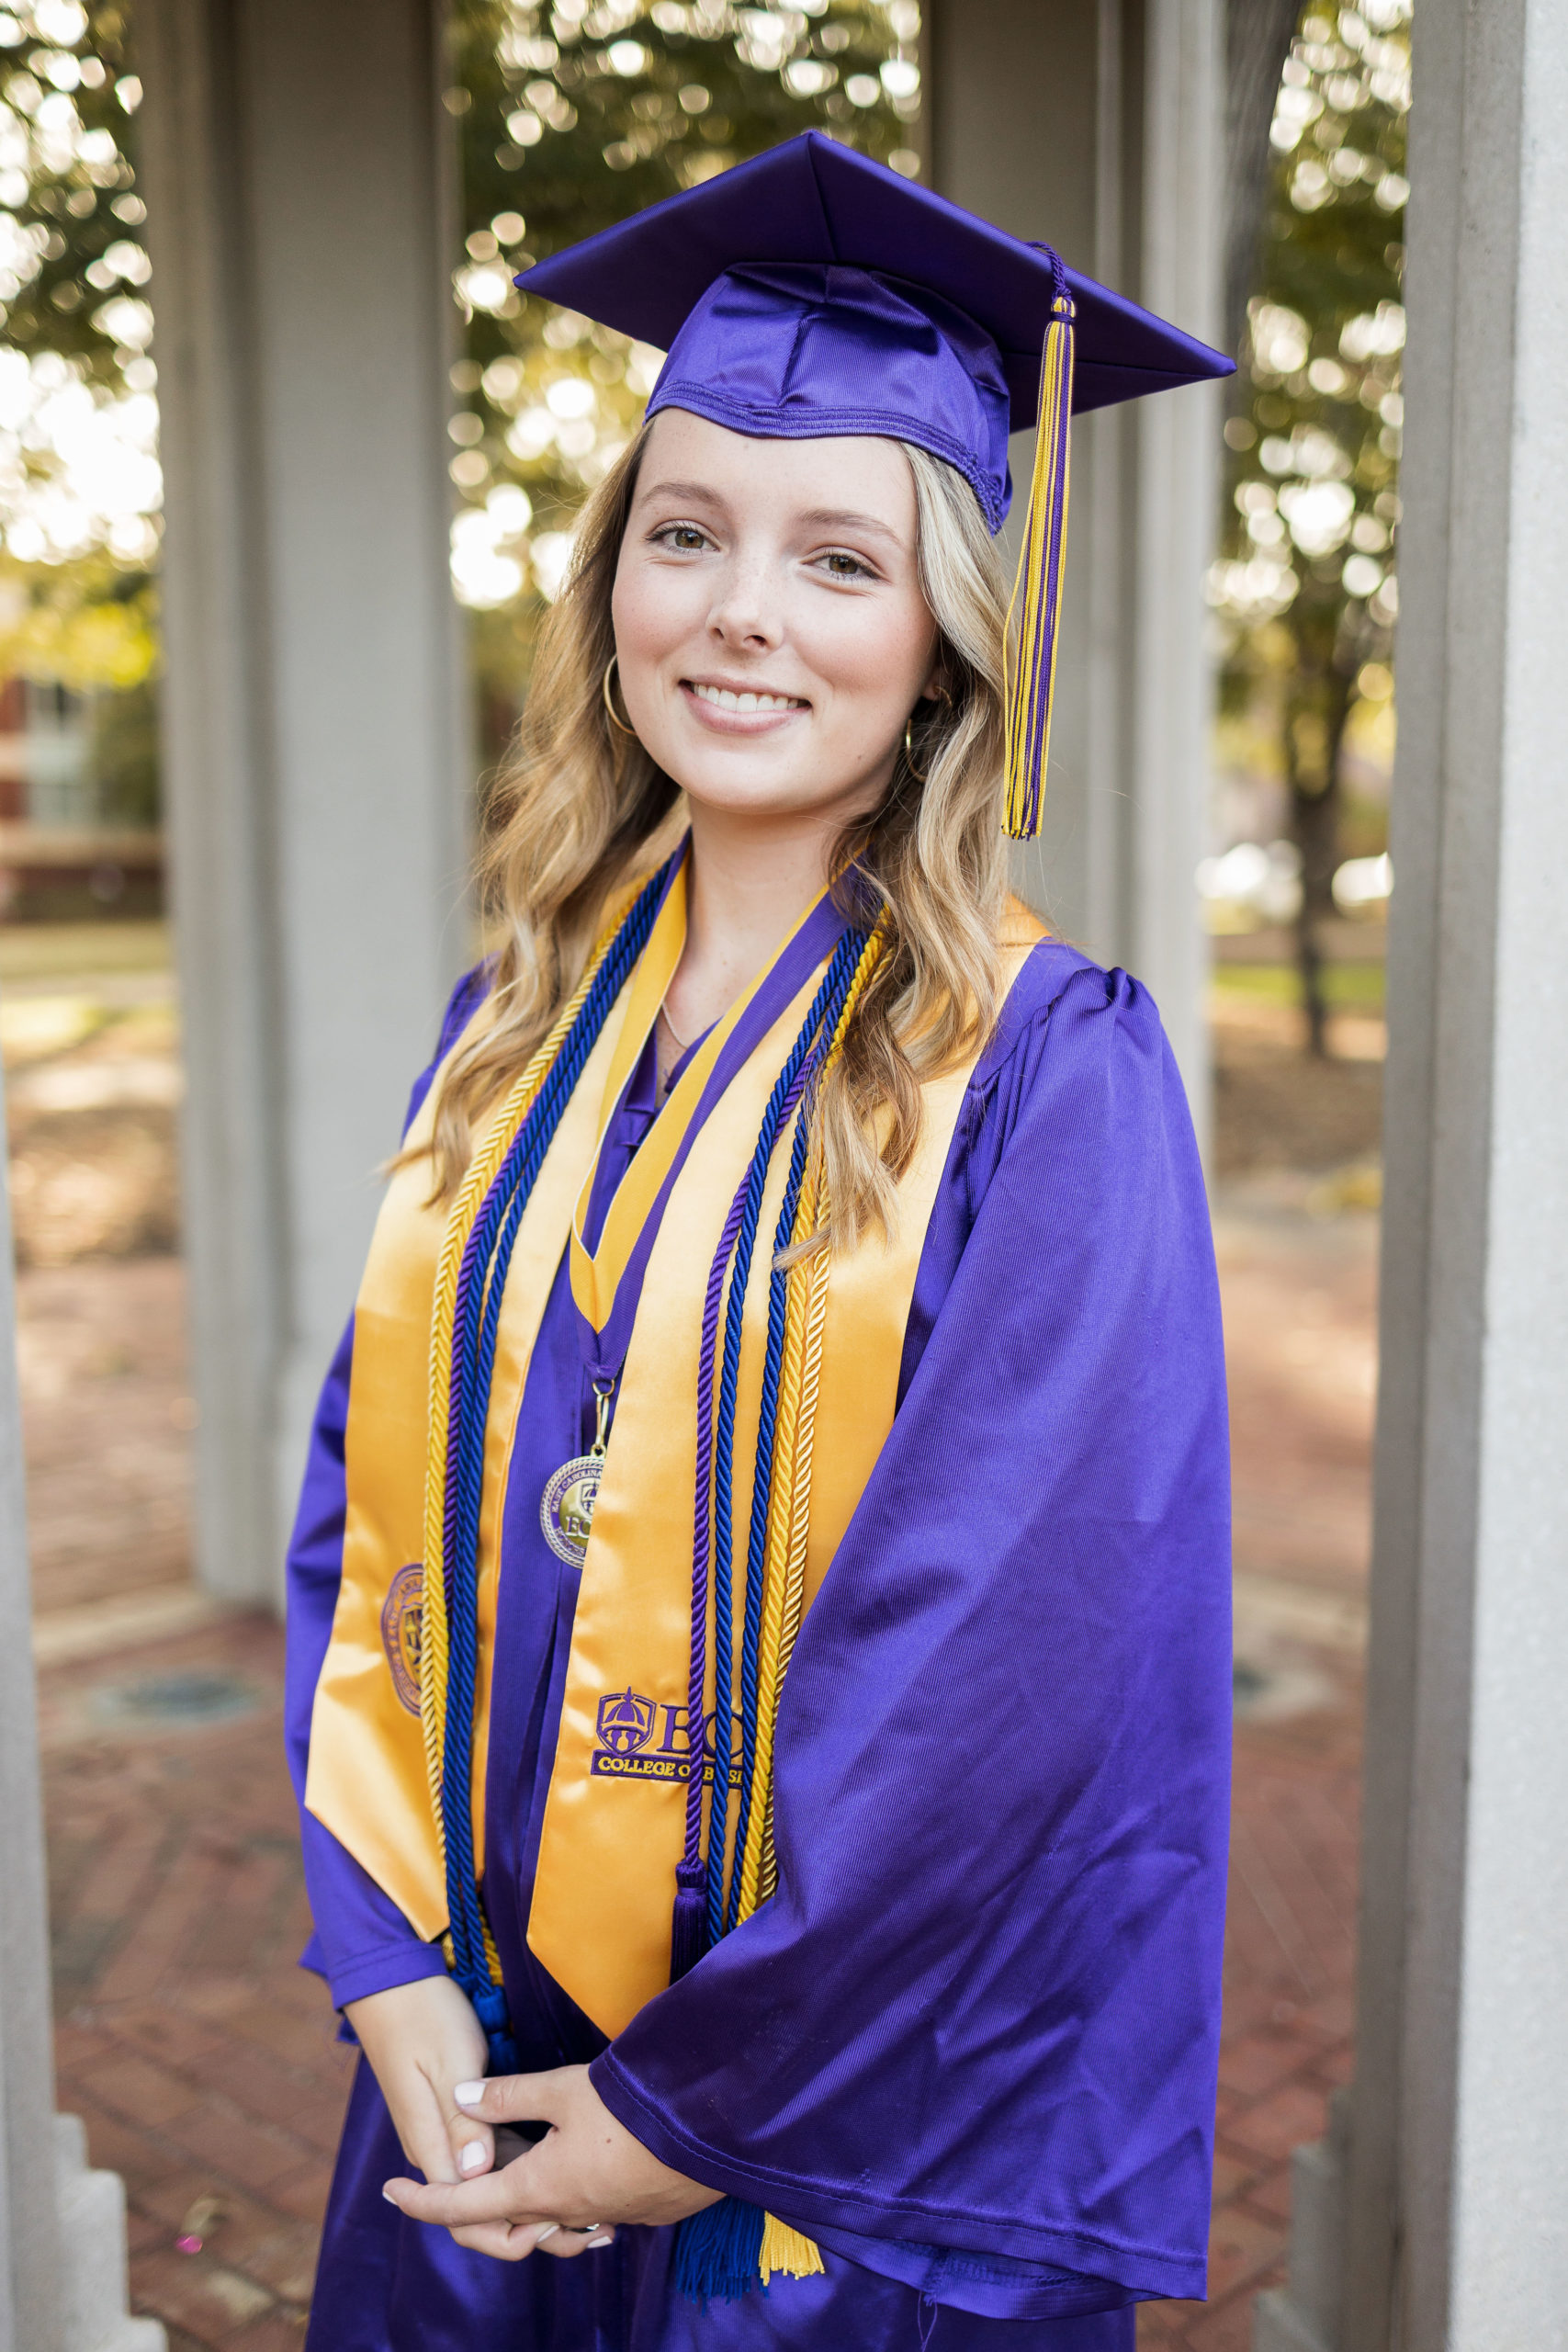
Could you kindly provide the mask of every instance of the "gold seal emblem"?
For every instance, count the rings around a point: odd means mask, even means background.
[[[555,1554],[569,1565],[581,1566],[586,1554],[597,1495],[604,1465],[604,1454],[592,1453],[572,1459],[560,1466],[548,1482],[541,1498],[540,1519],[542,1531]]]
[[[393,1578],[381,1611],[381,1631],[385,1652],[398,1698],[410,1713],[421,1713],[420,1653],[423,1613],[423,1567],[416,1563],[403,1566]]]

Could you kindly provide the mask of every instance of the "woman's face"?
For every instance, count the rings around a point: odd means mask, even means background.
[[[625,713],[653,758],[698,806],[758,819],[808,815],[838,822],[876,806],[886,790],[908,716],[919,696],[933,689],[938,632],[919,584],[916,495],[908,464],[896,443],[870,436],[785,440],[746,437],[682,410],[664,410],[651,425],[616,571],[612,614]]]

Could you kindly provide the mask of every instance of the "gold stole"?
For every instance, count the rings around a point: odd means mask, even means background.
[[[430,1340],[435,1276],[449,1204],[429,1205],[433,1163],[419,1157],[394,1170],[383,1200],[355,1308],[345,1453],[346,1514],[340,1592],[313,1712],[306,1804],[360,1862],[427,1941],[447,1927],[445,1873],[434,1820],[419,1704],[420,1566],[423,1545]],[[570,1231],[573,1208],[597,1145],[600,1102],[625,1016],[625,989],[591,1055],[547,1155],[518,1235],[499,1327],[487,1434],[478,1568],[479,1652],[473,1754],[475,1861],[483,1866],[483,1796],[501,1532],[515,1424],[534,1342]],[[430,1144],[440,1072],[406,1137],[413,1151]],[[491,1016],[482,1005],[463,1037]]]
[[[646,1270],[584,1563],[527,1934],[532,1950],[571,1998],[611,2036],[668,1984],[675,1864],[682,1853],[691,1726],[686,1724],[699,1330],[708,1272],[773,1089],[820,980],[818,969],[766,1035],[710,1114],[671,1190]],[[342,1587],[315,1706],[306,1803],[429,1939],[446,1926],[445,1886],[408,1646],[423,1532],[430,1324],[446,1207],[428,1208],[429,1162],[416,1160],[390,1179],[356,1308],[346,1446],[347,1510]],[[872,1239],[831,1267],[817,1416],[805,1597],[810,1605],[891,1429],[908,1308],[932,1206],[975,1058],[926,1084],[919,1149],[900,1184],[896,1232],[886,1244]],[[482,1869],[483,1798],[500,1536],[515,1421],[542,1314],[633,1045],[635,975],[606,1023],[555,1136],[524,1216],[502,1304],[489,1422],[479,1566],[479,1668],[472,1767],[476,1854]],[[783,1138],[773,1156],[746,1299],[736,1425],[734,1611],[740,1623],[766,1324],[770,1249],[782,1203],[789,1156]],[[1042,929],[1016,902],[1004,938],[1004,988],[1009,988]],[[429,1102],[408,1136],[412,1148],[430,1137]]]

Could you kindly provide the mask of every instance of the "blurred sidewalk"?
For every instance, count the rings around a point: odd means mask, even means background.
[[[164,2320],[175,2351],[299,2352],[349,2062],[318,1983],[294,1965],[308,1931],[291,1798],[281,1759],[282,1634],[272,1621],[219,1611],[190,1586],[186,1517],[191,1412],[184,1384],[182,1269],[169,1257],[23,1272],[20,1293],[55,1978],[60,2107],[85,2117],[93,2161],[120,2171],[129,2189],[133,2308]]]
[[[1354,1947],[1371,1420],[1375,1383],[1376,1218],[1363,1208],[1314,1215],[1305,1203],[1324,1199],[1321,1182],[1261,1177],[1222,1188],[1215,1223],[1226,1319],[1234,1453],[1236,1728],[1225,1990],[1208,2305],[1159,2303],[1141,2313],[1140,2347],[1187,2346],[1193,2352],[1249,2352],[1253,2297],[1283,2277],[1291,2150],[1324,2132],[1329,2093],[1351,2074]]]
[[[165,2321],[175,2352],[282,2352],[301,2343],[319,2222],[350,2064],[317,1983],[294,1965],[307,1931],[292,1805],[280,1755],[281,1632],[268,1622],[219,1612],[190,1586],[187,1528],[191,1405],[185,1385],[182,1269],[172,1255],[72,1256],[73,1236],[107,1253],[145,1251],[172,1230],[172,1087],[173,1010],[152,983],[59,1012],[62,996],[10,997],[2,1027],[14,1081],[13,1153],[39,1170],[23,1211],[22,1340],[54,1935],[61,2107],[85,2117],[93,2160],[122,2172],[130,2193],[134,2307]],[[1376,1230],[1361,1163],[1300,1172],[1251,1150],[1252,1168],[1222,1184],[1216,1222],[1226,1306],[1236,1460],[1237,1724],[1235,1812],[1211,2303],[1147,2307],[1142,2344],[1244,2352],[1255,2290],[1281,2274],[1290,2148],[1321,2131],[1328,2091],[1348,2073]],[[1248,1064],[1230,1083],[1228,1165],[1289,1080],[1253,1023]],[[1375,1067],[1338,1089],[1323,1153],[1363,1153],[1375,1126]]]

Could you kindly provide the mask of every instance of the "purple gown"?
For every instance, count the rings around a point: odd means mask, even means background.
[[[358,2068],[327,2215],[309,2352],[1132,2352],[1137,2301],[1203,2294],[1220,1996],[1230,1707],[1228,1481],[1221,1324],[1203,1187],[1180,1083],[1151,1000],[1137,984],[1049,941],[1032,953],[968,1090],[930,1224],[910,1313],[894,1429],[800,1637],[781,1704],[775,1769],[780,1892],[610,2045],[529,1952],[525,1935],[579,1583],[541,1536],[536,1499],[550,1472],[591,1442],[594,1415],[563,1260],[530,1366],[507,1494],[486,1791],[487,1899],[525,2069],[591,2061],[600,2096],[664,2162],[793,2222],[822,2246],[827,2274],[697,2309],[668,2286],[673,2232],[634,2228],[578,2260],[499,2264],[397,2212],[380,2184],[407,2169],[374,2077]],[[288,1746],[299,1789],[340,1574],[350,1329],[323,1386],[290,1556]],[[444,1968],[357,1862],[301,1809],[315,1966],[337,2005]],[[633,1078],[603,1157],[601,1183],[615,1184],[654,1117],[652,1049]],[[441,1051],[472,1012],[471,979],[449,1007]]]

